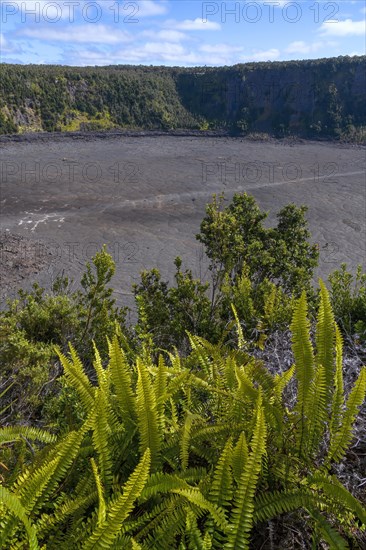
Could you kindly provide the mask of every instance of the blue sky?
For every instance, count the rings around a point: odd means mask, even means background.
[[[348,0],[333,2],[326,0],[255,0],[226,1],[176,0],[57,0],[1,0],[0,54],[2,62],[43,64],[84,65],[135,64],[181,66],[209,66],[230,65],[252,61],[274,61],[330,57],[342,55],[365,55],[365,27],[366,3],[362,0]]]

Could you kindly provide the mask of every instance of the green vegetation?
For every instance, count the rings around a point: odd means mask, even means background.
[[[173,129],[225,130],[235,134],[268,133],[281,137],[295,135],[364,141],[366,122],[365,79],[365,56],[345,57],[329,59],[249,64],[217,68],[199,67],[195,68],[130,66],[90,67],[81,68],[54,66],[36,66],[0,65],[0,134],[30,131],[52,131],[103,130],[115,128],[175,130]]]
[[[321,280],[317,290],[310,284],[318,256],[309,236],[304,208],[289,204],[278,213],[277,227],[265,228],[262,224],[266,215],[249,195],[235,195],[228,207],[216,196],[208,207],[197,238],[204,244],[210,263],[211,281],[195,280],[178,257],[175,261],[175,283],[169,287],[156,269],[141,274],[141,283],[134,288],[138,317],[134,327],[127,323],[127,308],[117,308],[111,287],[115,264],[105,248],[87,266],[78,291],[71,291],[67,278],[57,279],[50,293],[35,285],[31,292],[22,291],[0,314],[0,547],[26,549],[86,548],[179,550],[230,549],[356,549],[364,547],[366,532],[366,501],[363,487],[365,369],[354,355],[355,346],[365,353],[366,333],[366,275],[359,269],[355,277],[343,266],[329,277],[329,291]],[[289,347],[290,359],[272,344],[277,336]]]

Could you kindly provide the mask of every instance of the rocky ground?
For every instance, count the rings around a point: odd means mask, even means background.
[[[195,275],[205,277],[208,267],[201,245],[194,239],[212,194],[224,191],[228,201],[235,191],[252,193],[262,207],[270,212],[269,223],[275,222],[275,213],[285,204],[292,202],[309,205],[308,217],[313,239],[320,247],[320,267],[317,274],[324,277],[344,260],[353,268],[359,263],[365,264],[365,224],[366,218],[365,147],[327,142],[262,140],[235,138],[215,133],[205,135],[183,132],[167,135],[160,132],[110,132],[112,133],[38,134],[0,138],[1,216],[0,232],[2,255],[1,282],[2,298],[12,295],[19,286],[28,286],[35,280],[47,286],[64,270],[77,280],[86,263],[103,244],[107,244],[117,263],[115,285],[120,302],[132,305],[131,284],[138,281],[140,270],[157,266],[167,279],[171,275],[174,257],[181,256],[185,266],[192,268]]]

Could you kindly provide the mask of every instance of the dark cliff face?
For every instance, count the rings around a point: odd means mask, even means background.
[[[132,128],[163,129],[190,128],[203,129],[227,129],[235,133],[266,132],[278,135],[296,134],[306,137],[322,136],[335,137],[362,130],[366,123],[366,56],[291,62],[249,64],[218,68],[117,67],[85,68],[23,66],[1,65],[0,133],[10,133],[18,131],[64,131],[84,129]]]
[[[231,69],[210,70],[192,75],[188,73],[181,75],[178,80],[178,87],[184,106],[194,113],[244,131],[249,130],[271,132],[283,134],[290,133],[306,135],[317,134],[333,136],[338,134],[348,126],[361,126],[366,124],[366,57],[342,58],[303,62],[276,63],[238,66]]]

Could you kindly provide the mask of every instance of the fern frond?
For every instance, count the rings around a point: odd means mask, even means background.
[[[329,502],[323,497],[308,493],[304,490],[297,490],[280,492],[281,491],[267,492],[257,496],[255,500],[254,511],[254,519],[255,523],[269,520],[278,516],[283,513],[287,513],[302,508],[308,509],[310,507],[325,507]]]
[[[308,415],[307,416],[306,404],[309,393],[311,389],[311,385],[314,375],[314,353],[310,338],[310,328],[307,313],[308,309],[305,290],[296,303],[291,325],[292,337],[292,347],[295,359],[296,375],[298,383],[298,390],[296,411],[297,410],[300,418],[300,422],[297,434],[297,448],[300,456],[302,453],[302,448],[304,443],[306,422]]]
[[[109,402],[103,386],[96,388],[95,407],[95,411],[92,436],[93,446],[98,454],[98,459],[102,480],[106,488],[109,487],[111,480],[112,461],[110,444],[111,428],[108,420],[109,414]]]
[[[199,529],[197,524],[197,520],[195,515],[191,509],[188,509],[187,513],[186,524],[186,531],[185,536],[188,540],[188,546],[189,550],[203,550],[203,542],[202,535]]]
[[[317,353],[316,360],[318,366],[323,366],[325,371],[326,391],[326,405],[329,404],[332,392],[334,372],[335,335],[335,320],[331,305],[328,291],[322,280],[319,280],[320,292],[320,303],[318,313],[316,332],[316,345]]]
[[[79,516],[98,499],[98,495],[97,491],[92,491],[87,496],[83,495],[79,496],[74,499],[69,499],[65,502],[56,508],[52,515],[48,514],[42,514],[41,518],[37,522],[37,532],[40,538],[45,538],[49,532],[51,530],[56,526],[60,526],[68,517]],[[77,490],[75,494],[79,494]]]
[[[221,454],[214,472],[212,485],[210,491],[210,500],[214,503],[222,507],[228,506],[232,500],[233,488],[233,479],[231,469],[231,465],[233,457],[232,440],[229,438]]]
[[[171,492],[175,493],[180,495],[199,508],[203,510],[208,511],[211,515],[217,526],[225,532],[228,528],[228,524],[225,515],[224,511],[218,506],[207,500],[199,489],[193,488],[187,489],[173,489]]]
[[[180,440],[180,456],[182,469],[185,470],[188,468],[189,456],[189,450],[192,426],[195,416],[187,410],[186,417],[184,423],[182,427],[182,434]]]
[[[42,429],[24,426],[12,426],[0,428],[0,445],[11,443],[22,439],[37,440],[44,443],[52,443],[56,441],[56,436]]]
[[[322,441],[326,425],[327,412],[326,405],[326,394],[327,390],[326,383],[326,375],[324,365],[319,365],[317,369],[310,393],[308,399],[307,410],[311,412],[311,417],[307,419],[306,423],[305,440],[303,447],[306,453],[306,458],[311,457],[317,452],[319,445]]]
[[[32,550],[39,550],[39,547],[37,539],[37,533],[35,527],[31,523],[27,515],[26,510],[22,504],[18,496],[17,496],[8,490],[4,487],[0,485],[0,502],[19,520],[23,523],[25,528],[28,535],[29,549]],[[2,539],[2,534],[0,530],[0,543],[2,548],[6,548],[6,541]]]
[[[354,497],[338,480],[334,475],[329,477],[319,474],[315,474],[309,479],[309,483],[315,486],[313,487],[322,489],[325,495],[339,505],[349,510],[366,526],[366,510],[359,500]]]
[[[140,462],[134,471],[130,476],[123,488],[123,493],[115,498],[108,506],[106,518],[102,525],[98,526],[83,546],[83,550],[90,550],[92,549],[99,550],[103,548],[109,548],[118,534],[125,520],[132,511],[134,503],[141,493],[146,483],[150,469],[150,452],[147,448]]]
[[[121,348],[120,348],[117,336],[115,335],[112,341],[109,345],[109,368],[114,389],[116,393],[118,406],[123,420],[126,424],[133,424],[136,416],[134,402],[134,395],[131,387],[132,385],[131,373],[125,356]]]
[[[138,378],[137,382],[135,406],[140,438],[140,452],[143,453],[149,448],[151,453],[151,461],[153,470],[158,466],[160,459],[161,442],[162,438],[161,436],[155,394],[150,375],[147,368],[142,361],[138,359],[137,364]]]
[[[315,526],[322,539],[329,545],[329,550],[348,550],[349,546],[347,542],[330,524],[323,516],[319,511],[313,508],[309,508],[308,510],[310,514],[313,518],[315,522]]]
[[[332,402],[331,415],[329,429],[331,437],[335,436],[341,425],[343,413],[342,408],[344,401],[344,392],[343,373],[342,369],[343,365],[343,339],[339,328],[337,324],[335,324],[335,337],[336,341],[335,345],[336,351],[336,367],[334,379],[334,387],[335,385]]]
[[[211,372],[211,361],[208,353],[206,349],[202,345],[199,338],[187,332],[191,347],[192,347],[192,354],[198,361],[204,372],[209,376]]]
[[[231,518],[231,528],[225,548],[227,550],[248,550],[250,533],[253,523],[254,499],[258,478],[261,469],[262,459],[266,449],[266,427],[262,402],[262,395],[260,391],[257,406],[255,427],[251,442],[251,450],[241,475],[235,497],[233,510]]]
[[[248,457],[249,451],[248,446],[244,432],[241,433],[233,451],[232,456],[232,465],[233,475],[236,482],[239,483],[242,473],[244,470]]]
[[[93,344],[94,358],[93,365],[97,375],[98,385],[100,387],[104,387],[102,388],[106,389],[107,379],[107,371],[103,368],[101,359],[99,351],[94,341],[93,340]]]
[[[343,415],[342,423],[338,431],[331,436],[330,447],[328,457],[328,461],[340,461],[343,457],[353,437],[352,431],[354,422],[359,408],[364,401],[366,390],[366,367],[363,367],[346,402],[346,409]]]
[[[160,434],[164,434],[165,426],[165,416],[164,414],[166,397],[167,393],[167,381],[168,377],[167,372],[167,367],[165,364],[164,359],[162,355],[160,355],[158,361],[158,365],[156,377],[154,381],[154,385],[155,397],[157,405],[157,413],[160,430]]]
[[[293,377],[295,373],[295,365],[292,365],[288,370],[280,374],[276,374],[274,380],[274,392],[278,400],[282,399],[282,394],[285,388],[289,383]]]
[[[59,357],[61,363],[64,369],[65,376],[69,383],[74,387],[78,394],[85,411],[88,413],[93,406],[94,402],[94,389],[84,371],[83,366],[76,352],[71,343],[69,344],[71,359],[70,360],[56,348],[56,351]]]
[[[99,505],[98,510],[98,527],[101,527],[105,521],[106,517],[106,507],[102,482],[99,474],[97,466],[93,458],[91,458],[91,464],[97,490],[98,494]]]

